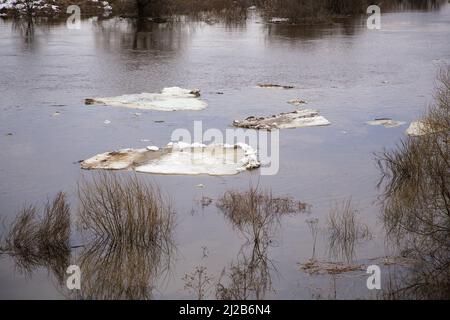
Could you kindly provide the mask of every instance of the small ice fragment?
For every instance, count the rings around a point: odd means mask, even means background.
[[[381,125],[387,128],[396,127],[406,124],[404,123],[406,122],[393,120],[389,118],[380,118],[371,121],[367,121],[366,124],[374,126],[378,126]]]
[[[318,111],[309,109],[303,109],[285,113],[281,113],[278,115],[274,115],[266,117],[258,117],[252,116],[248,117],[244,120],[235,120],[232,124],[236,127],[268,130],[279,129],[296,128],[314,126],[323,126],[331,124],[327,119],[319,115]]]
[[[286,102],[292,105],[298,106],[304,104],[308,103],[307,102],[306,100],[298,99],[291,99],[293,100],[288,100],[290,101]]]
[[[258,87],[263,88],[269,88],[286,89],[292,89],[296,87],[289,85],[270,84],[266,84],[264,83],[262,84],[258,84]]]

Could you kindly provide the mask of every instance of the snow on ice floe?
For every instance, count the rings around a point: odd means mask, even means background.
[[[120,107],[151,110],[166,111],[193,110],[201,110],[207,108],[207,103],[199,98],[200,94],[200,90],[192,90],[175,87],[171,87],[169,88],[165,88],[159,93],[152,93],[130,94],[113,97],[86,99],[85,102],[87,105],[98,104],[116,107]]]
[[[374,126],[383,126],[387,128],[402,126],[402,125],[406,124],[406,122],[393,120],[389,118],[381,118],[370,121],[367,121],[366,124]]]
[[[322,116],[320,116],[318,111],[309,109],[303,109],[301,110],[296,110],[292,112],[285,113],[281,113],[278,115],[274,115],[267,117],[259,117],[251,116],[243,120],[235,120],[232,124],[236,127],[255,129],[263,129],[267,130],[278,129],[284,129],[305,127],[314,126],[323,126],[331,124],[327,119]]]
[[[164,148],[160,148],[153,146],[148,147],[144,149],[124,149],[100,154],[81,162],[81,169],[88,169],[123,170],[133,170],[137,172],[159,174],[186,175],[197,175],[201,174],[216,175],[234,175],[246,170],[251,170],[260,167],[256,151],[248,145],[243,143],[239,143],[235,145],[219,144],[206,145],[198,143],[189,144],[181,142],[171,143]]]

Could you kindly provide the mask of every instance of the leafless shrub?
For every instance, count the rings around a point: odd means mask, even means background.
[[[78,187],[79,201],[79,222],[81,229],[93,238],[92,242],[81,252],[79,260],[80,267],[83,271],[83,280],[81,297],[91,299],[150,299],[156,282],[160,275],[166,273],[170,267],[170,258],[174,249],[173,236],[174,216],[170,203],[162,194],[156,186],[146,183],[134,176],[121,176],[115,173],[107,172],[101,172],[93,176],[90,180],[82,179]]]
[[[137,244],[147,246],[156,245],[167,251],[170,246],[171,232],[174,221],[174,216],[170,203],[162,194],[158,187],[142,181],[136,176],[121,176],[115,173],[102,172],[95,175],[89,180],[83,178],[79,184],[78,192],[79,198],[79,224],[83,230],[88,230],[95,238],[117,244]]]
[[[345,258],[347,262],[351,262],[354,256],[355,247],[358,242],[370,238],[371,236],[370,232],[367,226],[359,221],[357,217],[358,211],[353,206],[350,198],[339,205],[337,203],[328,216],[327,225],[327,229],[329,237],[329,249],[332,256],[339,258]]]
[[[184,276],[183,280],[185,284],[185,289],[193,292],[196,296],[198,300],[202,300],[206,298],[210,289],[213,278],[207,274],[207,268],[202,266],[197,266],[193,272]]]
[[[441,299],[450,297],[450,189],[450,149],[448,144],[450,137],[450,68],[441,72],[435,102],[429,109],[423,120],[426,126],[431,126],[430,133],[419,137],[411,137],[404,141],[395,149],[378,156],[378,161],[382,173],[382,177],[379,186],[383,188],[382,200],[383,208],[383,219],[389,239],[394,241],[402,251],[404,256],[415,259],[417,263],[405,280],[405,284],[401,290],[417,298],[430,298]]]
[[[304,212],[309,208],[307,204],[287,198],[274,198],[270,191],[260,191],[258,188],[250,187],[248,191],[243,192],[235,191],[227,191],[217,202],[217,206],[238,230],[251,237],[255,241],[269,238],[268,235],[278,226],[280,216],[287,214]]]
[[[70,209],[67,203],[65,194],[60,191],[53,200],[46,203],[41,217],[37,214],[38,210],[35,206],[24,207],[8,228],[9,230],[3,241],[2,247],[5,253],[13,257],[20,271],[27,273],[31,273],[36,267],[43,266],[53,270],[59,281],[62,281],[69,260],[71,248],[69,243],[70,229]]]

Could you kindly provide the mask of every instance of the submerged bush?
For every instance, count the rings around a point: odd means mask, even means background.
[[[385,152],[378,160],[383,175],[379,185],[384,187],[383,198],[383,218],[389,238],[397,243],[402,250],[402,254],[407,257],[412,258],[417,262],[409,276],[405,281],[405,286],[400,290],[406,295],[418,298],[450,298],[450,149],[449,145],[450,137],[450,68],[441,72],[434,102],[422,120],[425,126],[430,129],[428,134],[417,137],[410,137],[402,142],[395,150]]]
[[[331,255],[337,258],[345,258],[347,262],[351,262],[354,256],[355,247],[358,242],[364,240],[369,239],[371,235],[368,226],[358,220],[358,211],[354,208],[350,199],[343,202],[342,205],[336,205],[329,214],[327,224],[328,225],[327,229],[329,236],[329,249]]]
[[[158,187],[141,180],[136,176],[121,176],[115,173],[107,172],[102,172],[89,179],[82,179],[78,189],[79,199],[78,222],[83,231],[91,240],[83,249],[78,259],[80,267],[83,271],[83,283],[80,296],[85,299],[150,299],[160,275],[168,271],[170,267],[170,260],[174,247],[173,237],[174,213],[171,208],[170,201],[164,197]]]

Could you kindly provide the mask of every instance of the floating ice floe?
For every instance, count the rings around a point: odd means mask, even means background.
[[[123,170],[133,170],[137,172],[160,174],[187,175],[197,175],[201,174],[216,175],[233,175],[246,170],[254,169],[260,167],[256,151],[248,145],[243,143],[239,143],[235,145],[224,145],[220,144],[206,145],[197,143],[189,144],[181,142],[170,143],[164,148],[160,148],[153,146],[148,147],[144,149],[124,149],[100,154],[81,162],[81,169],[88,169]]]
[[[160,93],[151,93],[131,94],[114,97],[98,98],[86,99],[84,103],[88,105],[97,104],[106,105],[115,107],[119,107],[154,110],[165,111],[192,110],[201,110],[207,107],[207,103],[199,99],[200,95],[200,90],[194,90],[184,89],[177,87],[172,87],[168,88],[164,88]]]
[[[327,119],[322,116],[320,116],[318,111],[309,109],[303,109],[287,113],[279,113],[281,114],[267,117],[257,117],[251,116],[243,120],[235,120],[232,124],[236,127],[255,129],[265,129],[265,130],[294,128],[314,126],[323,126],[331,124]]]
[[[288,103],[295,106],[299,106],[305,104],[307,104],[307,101],[300,99],[293,99],[286,102]]]
[[[296,87],[289,85],[269,84],[266,84],[263,83],[256,85],[261,88],[268,88],[285,89],[292,89]]]
[[[418,120],[420,121],[415,121],[410,124],[406,131],[406,134],[410,136],[420,136],[428,134],[433,133],[433,130],[423,121],[422,121]]]
[[[393,120],[389,118],[381,118],[370,121],[367,121],[366,124],[376,126],[383,126],[387,128],[396,127],[406,124],[406,122],[398,121]]]

